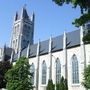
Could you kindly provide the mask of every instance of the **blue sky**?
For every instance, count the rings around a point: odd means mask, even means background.
[[[78,28],[73,27],[75,26],[71,24],[74,19],[75,18],[80,16],[80,12],[79,8],[75,9],[74,8],[73,10],[71,5],[65,5],[62,7],[60,7],[53,2],[51,1],[53,0],[0,0],[0,47],[1,47],[6,43],[8,45],[10,44],[11,30],[12,32],[13,22],[13,18],[15,14],[16,11],[20,12],[22,8],[26,3],[28,5],[26,6],[29,16],[33,11],[35,14],[35,22],[34,37],[34,41],[35,43],[38,42],[39,38],[42,41],[48,39],[52,34],[52,37],[59,36],[57,35],[63,34],[64,31],[69,32],[74,30]]]

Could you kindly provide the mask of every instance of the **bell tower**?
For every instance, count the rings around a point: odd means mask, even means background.
[[[29,17],[28,13],[27,12],[25,5],[22,9],[20,16],[16,11],[16,14],[14,18],[13,28],[12,32],[11,41],[11,48],[15,51],[13,52],[18,53],[18,51],[23,49],[27,47],[29,43],[30,45],[33,44],[34,40],[33,41],[34,35],[34,19],[35,17],[33,12],[33,15]]]

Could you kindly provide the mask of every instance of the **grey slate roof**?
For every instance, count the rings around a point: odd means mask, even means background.
[[[61,36],[58,36],[52,39],[52,52],[63,49],[63,35],[59,35]]]
[[[70,48],[75,46],[80,45],[80,30],[75,30],[77,31],[71,31],[73,32],[66,33],[67,41],[67,48]],[[63,49],[63,35],[62,35],[52,38],[52,52],[58,51]],[[42,55],[48,53],[49,49],[49,38],[48,40],[40,42],[40,55]],[[29,51],[29,57],[33,57],[36,56],[37,52],[37,44],[34,44],[30,46],[30,51],[29,49],[30,53]],[[26,48],[22,51],[21,56],[26,56],[27,50],[27,48]]]
[[[40,44],[40,55],[47,53],[48,53],[49,49],[49,40],[45,40],[47,41],[42,41]]]
[[[7,56],[11,56],[12,50],[12,48],[6,47],[5,53]]]
[[[4,50],[5,57],[4,55],[4,60],[9,60],[11,58],[12,48],[6,47],[4,48],[5,52]]]
[[[27,48],[26,48],[22,50],[21,55],[22,56],[26,56],[27,54]]]
[[[71,32],[67,33],[67,48],[68,48],[79,45],[80,43],[80,30],[78,30]]]
[[[31,57],[36,56],[37,52],[37,44],[33,44],[35,45],[31,45],[30,48],[29,56]]]

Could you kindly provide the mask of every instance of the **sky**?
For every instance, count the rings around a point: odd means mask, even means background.
[[[34,43],[37,43],[40,38],[40,41],[43,41],[49,39],[52,34],[52,38],[53,37],[60,35],[64,33],[64,31],[68,32],[78,29],[73,25],[72,24],[73,20],[76,18],[80,17],[80,11],[79,7],[75,9],[72,8],[72,5],[65,5],[61,7],[57,5],[51,0],[0,0],[0,47],[3,47],[5,43],[8,46],[10,46],[11,33],[13,26],[14,14],[15,16],[16,11],[18,11],[20,13],[23,6],[26,4],[26,8],[29,15],[32,15],[33,11],[35,14],[35,20],[34,37]]]

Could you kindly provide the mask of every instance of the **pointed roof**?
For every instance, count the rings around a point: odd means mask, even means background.
[[[21,18],[25,19],[29,19],[29,17],[27,13],[26,6],[24,6],[21,13]]]
[[[18,20],[18,12],[16,12],[15,19],[15,21]]]

